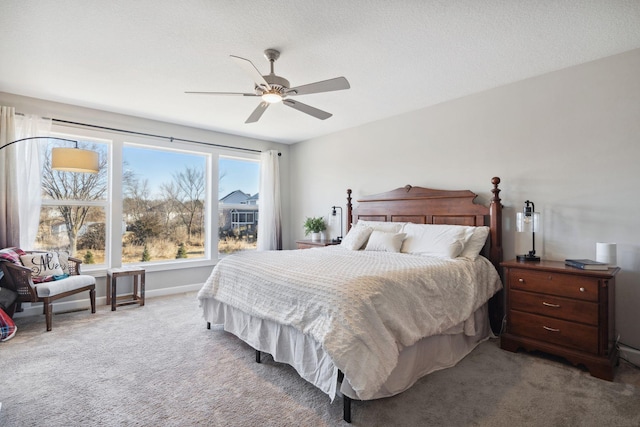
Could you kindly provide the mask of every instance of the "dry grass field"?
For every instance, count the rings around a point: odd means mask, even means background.
[[[178,248],[174,243],[166,241],[156,241],[147,245],[150,261],[172,260],[177,258]],[[253,250],[257,247],[255,242],[249,242],[243,239],[229,238],[224,238],[219,241],[218,252],[222,255],[228,255],[235,252],[245,250]],[[122,264],[137,263],[143,262],[144,246],[138,246],[128,245],[123,247],[122,252],[123,255]],[[105,255],[104,251],[83,249],[77,251],[75,257],[85,261],[86,252],[91,252],[93,256],[93,264],[105,264]],[[204,257],[204,247],[202,243],[199,244],[185,244],[186,258],[200,258]]]

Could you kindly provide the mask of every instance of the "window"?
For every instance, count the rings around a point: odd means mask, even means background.
[[[107,250],[106,227],[107,222],[108,190],[107,167],[108,141],[75,137],[78,141],[78,148],[99,152],[99,172],[95,174],[85,174],[56,171],[51,168],[51,149],[55,147],[74,147],[74,143],[55,140],[50,140],[41,153],[42,190],[42,204],[39,227],[35,247],[41,250],[66,250],[86,263],[105,264]],[[65,138],[71,138],[67,135],[56,135]]]
[[[258,225],[259,183],[259,160],[221,156],[219,160],[219,201],[218,205],[219,219],[219,232],[218,251],[221,256],[242,250],[256,250]]]
[[[161,261],[188,258],[204,258],[206,245],[205,221],[206,167],[207,155],[175,150],[164,150],[125,143],[123,150],[123,220],[125,228],[122,238],[122,264],[153,261]]]
[[[100,160],[99,174],[87,174],[51,170],[51,149],[55,147],[72,147],[73,143],[50,139],[42,156],[42,190],[43,198],[36,248],[42,250],[68,250],[72,255],[84,261],[83,272],[131,263],[149,263],[148,268],[162,270],[166,264],[185,263],[192,265],[209,265],[218,255],[256,248],[258,217],[259,154],[237,152],[230,156],[228,151],[209,146],[143,138],[119,133],[54,125],[55,136],[78,141],[78,147],[98,151]]]

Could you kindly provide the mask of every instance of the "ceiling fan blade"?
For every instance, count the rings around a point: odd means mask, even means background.
[[[332,114],[300,102],[288,99],[282,100],[283,104],[302,112],[308,114],[321,120],[325,120],[332,116]]]
[[[348,89],[350,88],[350,85],[346,78],[342,77],[338,77],[332,79],[321,81],[300,86],[291,88],[286,93],[291,96],[333,91]]]
[[[266,81],[259,71],[252,62],[248,60],[234,55],[230,55],[233,60],[241,67],[250,74],[255,83],[259,86],[265,87],[270,90],[271,88],[270,84]]]
[[[269,105],[270,104],[264,101],[263,100],[256,108],[248,118],[245,122],[246,123],[253,123],[258,121],[262,115]]]
[[[225,92],[221,92],[199,91],[186,91],[183,93],[188,94],[193,94],[214,95],[219,95],[240,96],[254,96],[252,97],[259,96],[253,93],[241,93]]]

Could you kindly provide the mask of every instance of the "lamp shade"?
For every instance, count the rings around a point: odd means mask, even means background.
[[[88,173],[99,173],[99,156],[97,152],[93,151],[76,148],[64,148],[60,147],[52,149],[52,169],[62,171]]]
[[[523,232],[528,233],[541,231],[539,230],[540,218],[540,212],[532,212],[526,213],[522,212],[518,212],[516,219],[516,228],[517,232]]]
[[[532,249],[527,254],[521,255],[517,255],[517,260],[522,261],[532,261],[536,262],[540,261],[540,257],[536,255],[535,244],[535,233],[539,231],[540,225],[540,214],[535,211],[535,206],[533,202],[527,200],[522,211],[517,213],[516,220],[516,229],[518,232],[531,234],[531,241]]]

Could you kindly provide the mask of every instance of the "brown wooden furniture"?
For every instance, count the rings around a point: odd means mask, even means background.
[[[31,268],[5,261],[0,262],[0,266],[3,270],[10,288],[18,292],[17,311],[22,311],[21,302],[43,303],[43,313],[46,319],[46,331],[52,331],[52,305],[53,301],[81,292],[89,291],[91,308],[91,313],[95,313],[95,277],[88,275],[81,275],[80,270],[82,262],[79,258],[68,257],[68,266],[70,277],[60,280],[38,284],[33,284]],[[26,254],[41,253],[41,251],[25,251]]]
[[[501,336],[501,348],[515,353],[520,347],[529,351],[538,350],[564,357],[575,365],[582,364],[588,369],[592,376],[611,381],[614,375],[613,369],[618,359],[618,352],[615,343],[615,276],[620,268],[611,268],[606,271],[583,270],[567,266],[561,261],[519,262],[514,260],[502,263],[505,273],[506,303],[506,330]]]
[[[145,303],[145,269],[138,267],[122,267],[120,268],[112,268],[107,270],[107,305],[111,304],[111,311],[116,311],[116,307],[133,304],[138,304],[143,307]],[[131,294],[117,296],[117,278],[126,276],[133,276],[133,290]]]
[[[316,241],[310,240],[298,240],[297,242],[296,240],[297,248],[300,249],[306,249],[316,247],[322,247],[339,244],[341,242],[335,242],[331,240],[320,240]]]

